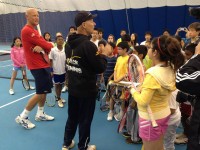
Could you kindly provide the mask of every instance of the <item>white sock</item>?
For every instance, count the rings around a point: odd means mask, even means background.
[[[44,113],[44,107],[38,107],[37,114],[37,116],[42,116]]]
[[[22,113],[19,115],[24,119],[26,119],[28,116],[30,112],[31,111],[26,110],[25,108]]]
[[[109,113],[113,113],[113,110],[110,110]]]

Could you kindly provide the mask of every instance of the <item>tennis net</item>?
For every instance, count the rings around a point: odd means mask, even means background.
[[[10,79],[12,75],[12,73],[13,67],[12,62],[10,58],[10,51],[4,51],[0,50],[0,78]],[[34,79],[32,75],[28,69],[27,71],[27,77],[29,80],[30,81],[34,81]],[[17,80],[22,80],[22,75],[21,71],[18,71],[18,73],[16,79]]]

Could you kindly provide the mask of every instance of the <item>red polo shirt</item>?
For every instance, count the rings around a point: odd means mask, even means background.
[[[42,47],[44,51],[48,54],[53,46],[52,44],[46,41],[45,40],[42,36],[40,36],[37,30],[32,27],[28,25],[25,25],[22,30],[21,32],[22,44],[24,48],[24,52],[26,60],[26,62],[28,69],[32,70],[33,69],[45,68],[50,67],[50,64],[46,63],[43,59],[41,54],[39,53],[33,52],[32,49],[33,48],[36,46],[38,46]]]

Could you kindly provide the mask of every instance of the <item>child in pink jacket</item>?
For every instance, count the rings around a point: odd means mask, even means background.
[[[26,76],[26,67],[24,54],[24,50],[22,46],[21,39],[20,37],[15,37],[13,40],[13,42],[11,46],[12,47],[11,50],[11,59],[13,62],[13,69],[11,78],[10,83],[10,88],[9,92],[12,96],[14,94],[14,90],[13,87],[15,79],[17,75],[18,70],[20,70],[24,69],[25,73]],[[34,87],[30,86],[30,89],[35,89]]]

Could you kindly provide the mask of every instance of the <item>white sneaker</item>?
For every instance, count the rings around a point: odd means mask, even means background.
[[[68,89],[67,85],[66,87],[65,85],[62,89],[62,92],[66,92]]]
[[[44,114],[40,116],[36,115],[35,117],[35,121],[50,121],[54,120],[54,117],[52,116],[46,115],[48,114],[42,113]]]
[[[14,95],[14,90],[12,89],[10,89],[9,92],[10,95]]]
[[[96,146],[94,145],[88,145],[88,146],[87,150],[96,150]]]
[[[112,111],[111,110],[108,114],[107,119],[108,121],[112,121],[113,119],[113,115],[114,115]]]
[[[62,148],[62,150],[68,150],[73,148],[75,144],[75,141],[73,139],[72,142],[68,147],[64,145]]]
[[[66,103],[66,100],[61,98],[62,102],[65,103]]]
[[[17,122],[15,123],[21,124],[24,128],[29,129],[31,129],[35,127],[35,124],[31,123],[29,119],[28,118],[24,119],[20,116],[17,116],[15,120]]]
[[[121,120],[123,116],[123,115],[120,111],[120,113],[114,115],[115,120],[119,122],[120,120],[121,122]]]
[[[58,105],[61,109],[62,107],[63,109],[64,105],[62,101],[62,99],[61,99],[59,100],[58,101]]]
[[[36,90],[34,89],[36,88],[30,85],[30,89],[32,90]]]

